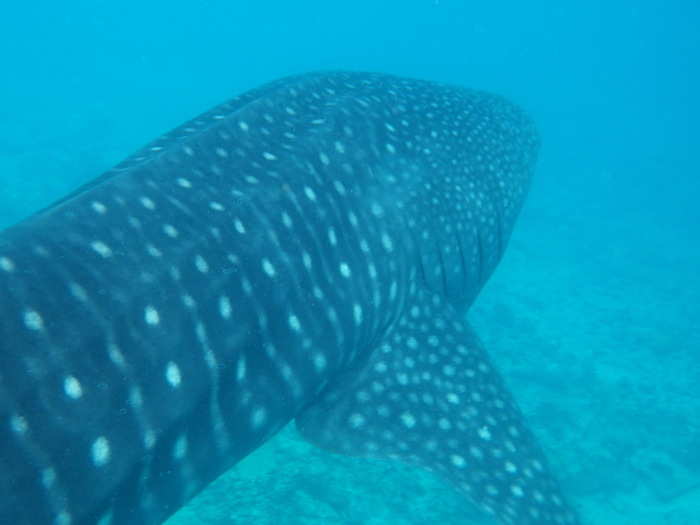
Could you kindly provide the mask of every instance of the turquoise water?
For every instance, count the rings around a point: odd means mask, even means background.
[[[699,158],[700,33],[696,29],[700,8],[693,2],[495,2],[479,6],[457,1],[315,2],[92,2],[37,2],[5,9],[0,25],[3,80],[0,91],[0,227],[10,225],[95,176],[153,137],[240,91],[286,74],[322,69],[372,70],[453,83],[502,93],[528,109],[542,130],[543,147],[535,184],[503,263],[469,315],[544,445],[572,501],[589,524],[683,525],[700,519],[700,211]],[[231,471],[170,520],[172,524],[299,523],[351,524],[482,523],[482,518],[438,479],[403,466],[333,456],[305,445],[290,428]]]

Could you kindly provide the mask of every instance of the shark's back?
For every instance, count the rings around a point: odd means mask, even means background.
[[[533,124],[517,107],[491,94],[377,74],[320,73],[279,80],[233,99],[162,137],[87,186],[0,235],[0,487],[0,521],[19,524],[158,523],[219,474],[297,416],[310,440],[347,453],[396,457],[439,470],[486,509],[516,523],[575,523],[546,472],[543,458],[462,316],[500,259],[527,190],[539,142]],[[466,478],[467,453],[450,451],[456,447],[487,453],[471,441],[493,435],[503,459],[486,460]],[[444,455],[410,449],[442,428]],[[422,402],[423,421],[402,405]],[[555,498],[539,502],[521,498],[530,488],[534,498]],[[396,441],[396,424],[406,435]],[[426,422],[439,415],[437,428]],[[393,347],[392,361],[382,357]]]

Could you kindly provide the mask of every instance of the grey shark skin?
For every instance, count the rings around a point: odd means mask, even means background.
[[[304,437],[331,450],[360,456],[397,459],[436,471],[502,524],[578,524],[547,470],[546,462],[516,407],[463,316],[499,260],[527,190],[539,143],[532,122],[516,107],[492,94],[378,74],[318,73],[284,79],[246,93],[171,132],[92,183],[0,235],[0,522],[18,525],[153,524],[162,522],[200,489],[295,418]]]

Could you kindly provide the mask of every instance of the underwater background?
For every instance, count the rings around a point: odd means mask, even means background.
[[[544,140],[534,185],[504,260],[468,315],[541,441],[567,493],[587,524],[684,525],[700,523],[700,66],[700,3],[693,1],[510,1],[474,2],[453,0],[355,1],[167,1],[39,0],[3,5],[0,34],[0,228],[11,225],[97,175],[161,133],[244,90],[288,74],[327,69],[379,71],[498,92],[525,107],[537,123]],[[292,426],[222,477],[173,517],[167,525],[220,524],[475,524],[488,522],[439,478],[402,465],[335,456],[304,444]]]

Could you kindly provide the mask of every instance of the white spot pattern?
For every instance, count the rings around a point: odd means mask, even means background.
[[[91,455],[93,463],[96,467],[101,467],[105,465],[109,462],[111,454],[110,445],[106,437],[100,435],[93,443],[91,447]]]
[[[230,299],[226,296],[221,296],[219,299],[219,312],[222,318],[227,319],[231,318],[232,309]]]
[[[176,388],[180,386],[182,379],[180,370],[176,363],[172,361],[167,363],[166,368],[165,376],[168,383],[174,388]]]
[[[91,248],[97,253],[104,258],[110,258],[113,254],[112,249],[108,245],[101,241],[97,240],[90,243]]]
[[[262,266],[264,271],[268,276],[273,277],[276,275],[276,270],[274,266],[272,264],[267,258],[263,258],[262,262]]]
[[[43,319],[40,314],[36,311],[30,309],[25,311],[24,316],[24,323],[27,328],[34,331],[40,331],[44,329],[44,324]]]
[[[2,270],[9,273],[9,272],[13,272],[15,269],[15,265],[14,261],[9,258],[5,256],[0,256],[0,270]]]
[[[145,321],[148,325],[155,326],[160,323],[160,315],[158,311],[155,307],[151,305],[146,305],[144,312],[144,317]]]
[[[81,383],[73,376],[67,376],[64,380],[64,391],[67,396],[72,399],[76,400],[82,397],[83,391]]]

